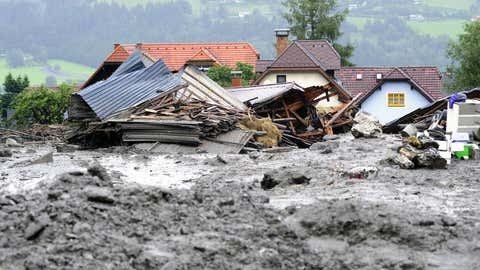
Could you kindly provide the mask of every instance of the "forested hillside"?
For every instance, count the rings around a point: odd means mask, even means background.
[[[114,42],[228,41],[248,40],[261,51],[263,58],[271,58],[273,54],[273,29],[287,26],[282,17],[281,1],[251,0],[175,0],[79,0],[75,1],[55,0],[0,0],[0,61],[7,61],[11,68],[15,67],[40,65],[44,71],[47,67],[50,59],[61,59],[92,67],[97,66],[111,49]],[[349,8],[350,12],[348,19],[343,25],[344,41],[351,41],[356,48],[353,60],[356,65],[437,65],[443,68],[448,63],[445,52],[448,41],[462,31],[462,24],[480,13],[480,0],[463,0],[457,1],[435,0],[408,0],[404,1],[384,0],[339,0],[339,9]],[[91,72],[85,68],[75,73],[80,74]]]

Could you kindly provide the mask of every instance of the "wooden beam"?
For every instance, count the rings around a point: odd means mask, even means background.
[[[288,118],[291,118],[291,116],[287,106],[284,98],[282,98],[282,104],[283,102],[284,109],[286,113]],[[295,134],[296,134],[296,131],[293,125],[292,121],[288,121],[290,122],[288,123],[292,132]]]

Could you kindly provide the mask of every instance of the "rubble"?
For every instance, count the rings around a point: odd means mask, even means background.
[[[382,126],[378,120],[372,115],[365,112],[359,112],[353,120],[354,124],[351,130],[352,135],[357,138],[363,137],[366,138],[378,138],[382,133]]]
[[[308,185],[311,178],[306,176],[302,173],[297,171],[285,170],[280,171],[272,171],[265,174],[261,182],[261,187],[265,190],[273,189],[278,186],[281,187],[285,187],[291,185]]]
[[[11,138],[7,138],[5,144],[8,147],[18,148],[19,147],[23,147],[23,145],[17,142],[15,139]]]
[[[53,158],[53,152],[50,152],[36,159],[32,160],[29,164],[31,165],[35,165],[47,163],[52,163],[54,161]]]
[[[344,177],[348,177],[350,179],[369,179],[374,178],[378,176],[379,169],[375,167],[356,167],[342,173]]]
[[[11,150],[10,149],[6,149],[0,148],[0,157],[11,157],[13,154]]]

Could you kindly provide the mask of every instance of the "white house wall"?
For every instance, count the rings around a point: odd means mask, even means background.
[[[424,107],[430,103],[425,97],[416,90],[407,82],[387,82],[382,85],[380,89],[376,91],[361,104],[361,110],[369,113],[375,116],[379,119],[380,123],[385,124],[397,119],[419,108]],[[388,107],[388,93],[405,93],[405,107]]]
[[[294,82],[301,86],[301,87],[305,88],[313,86],[323,86],[329,84],[328,80],[323,77],[319,72],[311,71],[303,71],[299,72],[274,72],[270,73],[263,78],[259,83],[260,85],[275,84],[277,83],[277,75],[286,75],[287,82]]]

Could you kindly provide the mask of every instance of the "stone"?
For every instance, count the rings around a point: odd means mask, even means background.
[[[403,155],[399,154],[389,158],[386,161],[386,163],[392,165],[397,165],[401,167],[399,168],[406,169],[414,169],[415,167],[415,165],[410,159]]]
[[[375,177],[378,176],[378,172],[379,172],[378,168],[374,167],[356,167],[342,174],[345,176],[351,179],[370,179]]]
[[[282,172],[275,171],[271,171],[273,172],[266,173],[263,178],[260,184],[261,184],[262,189],[267,190],[273,189],[277,186],[284,187],[291,185],[296,185],[309,184],[311,178],[306,176],[302,173],[295,171],[280,171]]]
[[[54,147],[56,147],[57,152],[62,153],[67,153],[74,152],[81,149],[80,148],[80,147],[76,145],[61,143],[62,144],[58,144]]]
[[[89,186],[84,189],[85,194],[88,200],[88,201],[101,203],[108,204],[113,204],[115,201],[113,197],[113,195],[109,189],[92,186]]]
[[[88,167],[88,172],[91,176],[95,176],[104,181],[111,181],[111,179],[105,168],[99,165],[96,165],[89,168]]]
[[[7,139],[6,140],[5,145],[8,147],[23,147],[23,145],[19,143],[14,139],[13,138],[9,138]]]
[[[53,152],[50,152],[30,162],[30,165],[35,165],[47,163],[52,163],[53,161]]]
[[[12,157],[13,154],[12,154],[11,150],[7,149],[0,149],[0,157]]]
[[[431,148],[430,148],[423,151],[416,156],[413,161],[416,165],[417,166],[422,168],[437,169],[446,169],[447,167],[447,160],[441,157],[437,149]]]
[[[339,147],[339,144],[336,142],[318,142],[311,145],[310,150],[315,151],[321,154],[328,154],[333,153],[333,151]]]
[[[372,115],[365,112],[359,112],[354,119],[354,124],[351,130],[352,135],[356,138],[362,138],[360,137],[369,138],[379,138],[382,133],[382,126],[378,120]]]
[[[332,141],[340,139],[340,136],[338,135],[326,135],[323,137],[323,141]]]
[[[25,238],[26,239],[30,241],[34,240],[39,237],[42,232],[43,232],[47,225],[46,223],[40,222],[33,222],[29,224],[29,225],[26,229],[24,234]]]

